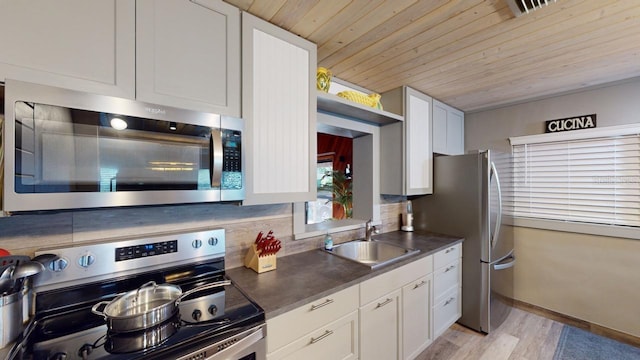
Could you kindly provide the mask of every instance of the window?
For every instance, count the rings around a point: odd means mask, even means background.
[[[352,217],[348,219],[333,220],[314,224],[306,224],[306,214],[305,203],[293,203],[293,223],[295,239],[304,239],[335,232],[361,229],[367,220],[371,219],[379,224],[380,214],[380,196],[379,181],[374,180],[379,178],[380,155],[379,150],[379,126],[328,113],[318,112],[317,117],[317,132],[352,138],[352,161],[351,165],[352,177]],[[334,162],[334,170],[339,169]]]
[[[516,218],[544,219],[576,223],[620,226],[627,227],[640,227],[640,126],[634,125],[562,133],[528,136],[510,139],[513,147],[513,212]]]
[[[307,202],[306,207],[306,224],[315,224],[323,222],[333,217],[333,199],[332,192],[326,189],[327,187],[332,186],[333,180],[331,175],[333,171],[333,160],[331,156],[328,161],[319,161],[317,164],[316,178],[318,190],[316,200]]]

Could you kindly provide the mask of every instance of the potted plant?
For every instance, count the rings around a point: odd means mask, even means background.
[[[332,170],[334,171],[329,171],[324,175],[322,179],[331,178],[331,181],[322,181],[319,190],[330,191],[333,195],[332,199],[327,201],[327,203],[332,202],[340,206],[342,213],[334,215],[334,219],[351,218],[352,216],[352,183],[350,178],[348,178],[344,172],[339,170]]]

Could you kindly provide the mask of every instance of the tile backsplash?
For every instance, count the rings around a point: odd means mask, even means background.
[[[68,246],[85,242],[104,242],[156,234],[189,231],[210,228],[224,228],[227,234],[226,257],[227,268],[241,266],[246,251],[259,231],[273,230],[276,237],[282,241],[283,247],[281,254],[284,256],[321,247],[323,236],[294,241],[292,231],[292,204],[248,206],[242,206],[230,204],[191,204],[187,205],[158,206],[51,212],[20,214],[7,217],[0,217],[0,247],[9,250],[13,254],[33,255],[36,250],[51,247]],[[402,202],[394,199],[381,204],[382,232],[399,230]],[[338,243],[364,236],[364,229],[334,234],[334,241]]]

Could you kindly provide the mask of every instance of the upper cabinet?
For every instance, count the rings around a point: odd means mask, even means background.
[[[3,1],[0,15],[0,82],[8,78],[31,82],[120,97],[133,98],[135,93],[135,2],[127,0],[83,1],[46,1],[24,0],[22,1]]]
[[[433,101],[433,152],[446,155],[455,155],[464,154],[464,114],[463,112],[435,99]]]
[[[301,202],[316,199],[315,169],[316,165],[316,83],[315,78],[317,55],[316,45],[250,14],[242,12],[242,115],[245,121],[246,185],[246,199],[243,203],[248,205],[272,203]]]
[[[219,0],[168,1],[136,0],[136,98],[142,101],[200,111],[240,117],[240,10]]]
[[[432,127],[431,116],[432,98],[411,88],[405,86],[382,94],[387,111],[404,114],[404,121],[381,127],[380,148],[381,156],[380,173],[381,185],[381,194],[402,195],[416,195],[429,194],[433,193],[432,178],[433,159],[432,152]]]
[[[240,117],[241,113],[240,102],[240,10],[220,0],[143,1],[113,0],[94,2],[75,0],[59,2],[46,2],[29,0],[3,2],[0,18],[0,46],[0,82],[8,78],[99,94],[135,99],[156,104]]]

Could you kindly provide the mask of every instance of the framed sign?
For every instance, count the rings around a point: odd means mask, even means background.
[[[596,114],[591,114],[589,115],[585,115],[561,119],[550,120],[545,122],[545,133],[551,133],[556,132],[577,130],[581,129],[596,128]]]

